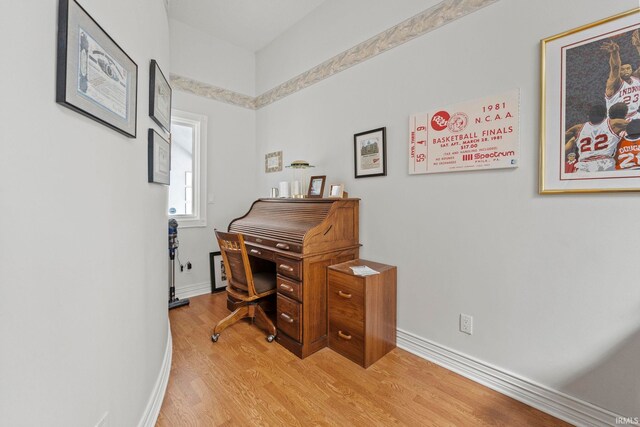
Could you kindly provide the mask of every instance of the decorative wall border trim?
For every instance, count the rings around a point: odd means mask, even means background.
[[[172,74],[171,79],[172,88],[186,92],[250,109],[258,109],[268,105],[371,58],[481,9],[500,0],[445,0],[430,8],[343,52],[299,75],[254,98],[178,75]]]
[[[615,426],[616,419],[619,415],[555,390],[543,386],[445,347],[405,331],[397,329],[397,343],[399,347],[494,390],[558,418],[579,426]]]
[[[256,109],[255,104],[255,98],[202,82],[186,77],[174,74],[170,74],[170,79],[172,88],[199,96],[250,109]]]
[[[172,359],[172,338],[169,320],[167,319],[168,324],[167,331],[167,341],[163,361],[154,387],[148,401],[147,406],[137,427],[155,427],[166,391],[170,374]]]

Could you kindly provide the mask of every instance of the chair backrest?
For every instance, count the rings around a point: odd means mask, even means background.
[[[254,282],[250,264],[243,236],[239,233],[230,233],[214,230],[225,266],[227,275],[228,286],[247,293],[249,298],[253,298],[256,294]]]

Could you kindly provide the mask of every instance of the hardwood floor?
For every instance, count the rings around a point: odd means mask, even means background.
[[[170,317],[173,340],[173,358],[168,387],[156,426],[391,426],[564,426],[568,424],[400,349],[395,349],[366,370],[327,348],[301,360],[275,342],[268,343],[262,330],[243,321],[226,329],[215,344],[209,339],[215,323],[227,315],[226,293],[193,297],[190,305],[171,310]]]

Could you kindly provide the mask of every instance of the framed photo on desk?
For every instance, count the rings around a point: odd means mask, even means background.
[[[325,184],[326,176],[313,176],[310,180],[308,192],[307,197],[310,198],[323,198]]]

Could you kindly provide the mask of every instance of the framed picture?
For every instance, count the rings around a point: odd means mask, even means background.
[[[171,151],[171,146],[169,142],[152,129],[149,129],[148,134],[148,182],[169,185],[170,181]]]
[[[171,125],[171,108],[172,90],[169,84],[161,70],[158,64],[155,60],[151,60],[150,69],[149,96],[149,115],[165,132],[169,133]]]
[[[360,133],[354,135],[354,151],[355,173],[355,178],[379,176],[386,176],[386,127],[380,128]]]
[[[541,126],[539,190],[541,194],[625,191],[640,191],[640,122],[633,121],[640,119],[640,70],[631,67],[637,66],[640,53],[640,7],[548,38],[541,41]]]
[[[97,121],[129,137],[136,138],[137,114],[137,65],[75,0],[60,0],[58,14],[57,70],[56,102]]]
[[[342,184],[332,184],[330,187],[329,194],[329,198],[342,198],[344,193],[344,185]]]
[[[275,152],[269,153],[265,155],[265,173],[277,172],[283,170],[283,158],[282,151]]]
[[[221,252],[217,251],[218,252],[210,252],[209,257],[210,262],[211,292],[214,293],[226,290],[227,283],[227,279],[226,272]]]
[[[312,198],[322,198],[324,193],[324,188],[325,184],[326,176],[312,176],[310,179],[307,197]]]

